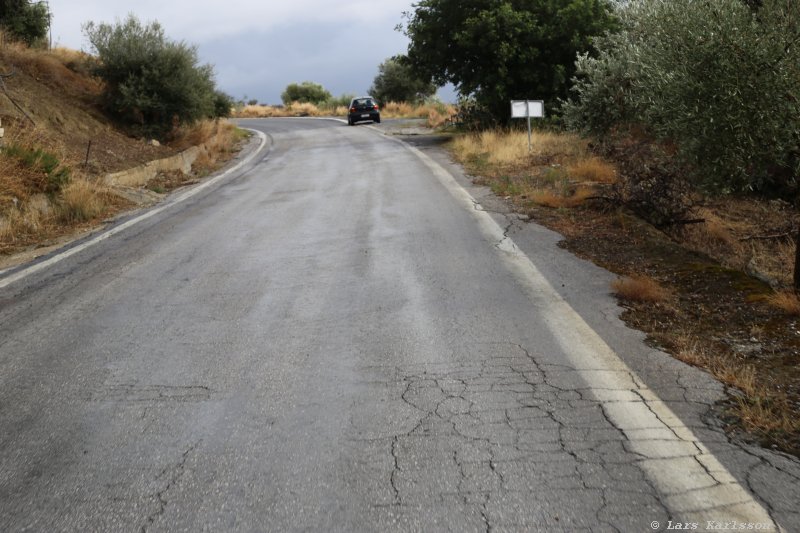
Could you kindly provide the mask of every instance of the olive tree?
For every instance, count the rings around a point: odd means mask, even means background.
[[[601,134],[617,124],[634,122],[645,127],[654,136],[677,144],[678,155],[688,166],[698,187],[716,192],[759,191],[783,191],[793,187],[798,168],[800,120],[800,6],[792,1],[768,0],[755,12],[741,0],[670,0],[630,0],[621,9],[624,31],[598,41],[598,57],[580,56],[576,62],[575,99],[563,106],[567,125]]]
[[[84,31],[99,58],[95,73],[106,83],[105,100],[107,109],[114,115],[144,133],[164,135],[180,124],[194,122],[199,119],[214,116],[225,107],[218,105],[219,96],[215,88],[213,67],[199,64],[196,47],[169,40],[160,24],[156,22],[144,25],[132,14],[123,21],[112,24],[90,22],[84,25]]]
[[[631,0],[618,4],[622,32],[597,40],[598,56],[581,55],[576,62],[575,98],[563,106],[566,124],[601,135],[620,125],[633,124],[676,148],[676,155],[695,187],[714,193],[752,192],[780,196],[796,202],[800,172],[800,4],[790,0],[766,0],[746,3],[742,0]],[[800,289],[800,268],[795,268],[795,285]]]
[[[300,83],[292,83],[288,85],[281,95],[284,105],[288,105],[294,102],[307,103],[311,103],[317,105],[324,103],[332,98],[331,93],[325,89],[322,85],[308,81]]]

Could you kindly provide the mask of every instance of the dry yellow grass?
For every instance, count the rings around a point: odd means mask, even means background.
[[[325,113],[317,106],[311,103],[304,103],[294,102],[288,106],[287,105],[287,109],[290,114],[294,116],[309,116],[313,117],[320,116]]]
[[[585,141],[576,135],[541,131],[533,132],[531,138],[531,151],[528,150],[528,139],[527,132],[521,131],[489,130],[476,134],[461,136],[453,141],[453,149],[460,158],[467,159],[479,157],[485,158],[489,164],[502,166],[526,164],[535,165],[542,160],[563,165],[577,165],[587,158],[588,149]]]
[[[21,43],[9,42],[0,47],[0,57],[18,69],[38,79],[45,79],[73,92],[77,91],[92,94],[99,94],[102,88],[101,81],[84,74],[88,71],[87,63],[89,59],[88,55],[62,48],[51,50],[32,49]]]
[[[640,302],[648,302],[653,303],[665,301],[670,297],[670,292],[653,279],[642,275],[633,275],[629,277],[623,277],[613,281],[611,285],[613,292],[623,299]]]
[[[181,150],[194,146],[199,146],[202,150],[195,163],[196,170],[212,170],[218,162],[233,151],[240,136],[239,131],[235,125],[226,120],[204,120],[187,127],[183,127],[175,133],[174,138],[170,144],[174,148]]]
[[[745,250],[744,254],[740,253],[740,257],[747,257],[747,270],[754,270],[776,281],[783,286],[790,286],[793,281],[793,268],[795,257],[795,239],[787,239],[782,241],[772,242],[768,240],[754,240],[736,243]]]
[[[584,204],[586,200],[596,193],[591,187],[583,186],[579,186],[570,194],[564,195],[559,193],[552,189],[538,189],[530,193],[530,198],[535,204],[547,207],[556,208],[573,208]]]
[[[496,130],[490,130],[458,137],[453,141],[452,147],[459,158],[465,160],[480,158],[490,165],[494,165],[504,169],[510,166],[517,166],[529,159],[530,155],[528,151],[527,134],[519,132],[511,132]]]
[[[428,113],[427,117],[426,124],[429,128],[436,129],[440,128],[446,125],[452,121],[452,114],[444,114],[440,113],[437,109],[431,109]]]
[[[680,360],[691,365],[706,369],[723,383],[737,388],[750,398],[763,392],[757,383],[755,369],[751,365],[747,365],[734,359],[713,354],[705,348],[695,339],[687,335],[678,335],[677,340],[678,348],[675,355]]]
[[[800,427],[800,420],[791,415],[792,411],[784,391],[775,390],[768,384],[759,381],[754,367],[729,356],[718,355],[704,347],[696,338],[684,334],[676,337],[677,346],[676,357],[686,363],[705,369],[722,382],[740,390],[744,396],[737,399],[735,409],[748,430],[767,433],[774,432],[796,432]]]
[[[241,118],[266,118],[278,116],[276,108],[271,106],[257,105],[247,105],[240,109],[234,111],[234,116]]]
[[[102,189],[96,184],[83,179],[74,179],[62,189],[59,200],[57,212],[60,221],[66,223],[79,223],[91,221],[104,213],[108,207]]]
[[[712,209],[703,207],[697,210],[697,217],[705,221],[701,224],[697,224],[687,228],[683,232],[684,242],[690,247],[701,251],[717,258],[725,266],[737,269],[744,269],[752,257],[749,247],[743,244],[736,236],[739,229],[733,224],[725,219]]]
[[[260,118],[283,117],[310,116],[316,117],[323,116],[335,116],[342,117],[347,115],[349,109],[345,106],[334,106],[324,105],[318,106],[313,104],[296,102],[286,106],[280,107],[260,105],[248,105],[234,111],[234,116],[238,118]],[[383,118],[427,118],[432,127],[437,127],[449,120],[456,112],[454,107],[442,104],[413,105],[406,103],[390,102],[381,107],[381,114]]]
[[[786,314],[792,316],[800,316],[800,298],[797,293],[787,290],[777,292],[771,295],[767,300],[770,305],[780,310]]]
[[[737,399],[737,412],[748,430],[769,434],[773,432],[786,433],[790,434],[796,432],[800,429],[800,421],[794,416],[792,408],[788,399],[781,396],[777,397],[769,396],[755,396]]]
[[[776,238],[751,238],[763,233],[775,233],[770,228],[791,219],[791,213],[782,218],[768,212],[771,208],[769,203],[746,205],[744,200],[734,198],[717,199],[713,205],[698,208],[693,216],[705,222],[685,227],[681,233],[682,242],[685,246],[702,252],[712,257],[726,267],[750,273],[756,272],[773,280],[782,286],[791,286],[795,253],[795,241],[787,235]]]
[[[38,210],[27,204],[5,210],[0,217],[0,250],[24,240],[29,237],[40,233],[47,223],[46,217]]]
[[[536,132],[532,138],[532,148],[535,155],[542,157],[555,159],[560,165],[567,166],[588,157],[588,150],[587,141],[576,134],[570,133],[542,132]]]
[[[617,179],[617,172],[613,165],[597,157],[591,157],[575,162],[567,167],[567,171],[570,177],[576,180],[608,184],[615,183]]]
[[[381,112],[387,118],[408,118],[414,115],[415,111],[415,107],[413,105],[403,102],[388,102],[382,107]]]

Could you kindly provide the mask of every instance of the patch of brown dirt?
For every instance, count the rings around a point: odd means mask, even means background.
[[[742,392],[731,388],[732,398],[724,407],[723,417],[731,430],[762,444],[800,456],[800,321],[768,305],[765,300],[773,291],[769,285],[738,270],[725,267],[707,255],[689,249],[640,220],[621,211],[607,212],[586,207],[569,210],[534,207],[528,211],[531,219],[564,234],[563,247],[619,275],[644,274],[657,280],[675,296],[664,304],[620,302],[625,309],[622,317],[629,325],[647,333],[652,344],[676,355],[688,349],[708,355],[686,361],[706,368],[724,382],[740,387],[742,374],[753,371],[755,381]],[[785,215],[776,210],[766,211],[754,203],[737,200],[740,209],[735,216],[749,221],[748,232],[768,232],[786,223]]]
[[[64,148],[64,160],[77,166],[89,176],[100,175],[129,168],[153,160],[173,155],[176,151],[164,145],[155,146],[144,139],[133,138],[116,128],[100,109],[101,84],[88,76],[72,71],[62,62],[44,52],[28,50],[13,45],[0,48],[0,73],[14,74],[4,80],[9,95],[0,92],[0,113],[7,136],[13,135],[15,127],[30,127],[30,122],[9,98],[13,99],[37,125]]]

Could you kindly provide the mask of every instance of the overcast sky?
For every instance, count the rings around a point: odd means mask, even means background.
[[[237,98],[257,99],[263,103],[280,103],[280,94],[289,83],[307,81],[320,83],[336,96],[347,93],[366,94],[377,72],[378,65],[387,58],[406,51],[408,42],[406,37],[393,29],[402,21],[402,12],[411,10],[412,0],[270,0],[263,2],[252,0],[49,0],[53,15],[52,36],[54,44],[89,51],[89,45],[80,27],[87,21],[112,23],[132,13],[144,23],[159,21],[169,38],[197,45],[201,62],[214,64],[219,88]],[[441,97],[452,100],[452,91],[443,91]]]

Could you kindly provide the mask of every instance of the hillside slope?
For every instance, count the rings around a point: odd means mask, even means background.
[[[0,113],[7,138],[13,139],[18,128],[30,129],[31,123],[10,100],[9,95],[36,123],[38,135],[42,136],[45,143],[62,153],[65,161],[74,164],[84,164],[90,141],[89,164],[85,171],[89,176],[120,170],[175,153],[169,147],[153,146],[147,140],[132,138],[116,128],[101,110],[99,103],[101,88],[100,83],[88,75],[86,65],[89,58],[80,53],[62,49],[46,52],[30,50],[17,45],[7,45],[0,49],[0,73],[14,75],[4,80],[8,93],[0,96]]]
[[[176,129],[168,146],[149,139],[133,137],[120,128],[103,112],[101,101],[103,85],[89,74],[94,57],[64,48],[51,51],[33,50],[17,44],[4,44],[0,49],[0,74],[4,83],[0,87],[0,117],[5,133],[0,154],[0,269],[42,253],[40,248],[58,244],[71,235],[96,226],[117,213],[138,203],[155,201],[168,190],[204,176],[232,157],[244,136],[243,132],[224,120],[207,120]],[[137,190],[109,184],[103,178],[110,174],[174,155],[191,146],[202,147],[189,175],[178,172],[163,172]]]

